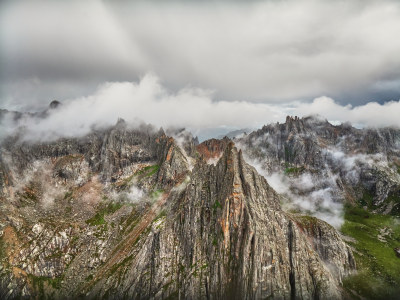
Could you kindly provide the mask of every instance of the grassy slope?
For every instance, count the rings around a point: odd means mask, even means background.
[[[352,237],[356,241],[348,243],[355,248],[354,252],[357,264],[358,272],[357,274],[347,278],[344,282],[344,286],[354,299],[362,299],[361,297],[368,299],[399,299],[400,295],[400,258],[396,256],[394,248],[400,247],[400,218],[396,217],[374,214],[368,212],[361,208],[347,206],[345,212],[345,222],[341,230],[344,235]],[[378,239],[381,230],[387,227],[386,232],[390,233],[384,237],[386,242]]]

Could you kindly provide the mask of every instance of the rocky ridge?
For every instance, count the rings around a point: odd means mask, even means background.
[[[188,138],[177,140],[148,126],[131,128],[121,120],[114,127],[93,133],[81,138],[60,139],[54,142],[40,143],[23,142],[16,137],[7,138],[1,145],[0,168],[0,262],[0,295],[2,299],[51,297],[57,299],[66,299],[79,297],[113,299],[118,298],[155,299],[177,298],[210,299],[258,299],[270,297],[278,299],[313,298],[341,299],[342,295],[341,280],[356,268],[352,252],[333,227],[316,218],[294,215],[283,211],[280,204],[281,198],[258,172],[246,162],[241,152],[230,139],[206,141],[198,146],[195,139]]]
[[[322,196],[331,198],[333,202],[359,204],[378,213],[400,215],[400,129],[392,128],[383,128],[375,129],[371,128],[359,129],[353,127],[349,124],[333,125],[319,117],[309,117],[301,118],[288,116],[284,124],[271,124],[249,134],[233,139],[245,153],[247,158],[260,166],[267,176],[276,173],[287,176],[287,188],[291,191],[289,197],[307,197],[311,198],[320,191],[325,191]],[[315,203],[323,199],[315,199]],[[298,182],[303,182],[299,187]]]

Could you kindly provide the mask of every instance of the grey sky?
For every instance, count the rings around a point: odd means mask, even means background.
[[[0,5],[0,107],[27,110],[41,109],[53,99],[66,100],[96,94],[97,88],[107,82],[138,82],[147,74],[154,74],[161,80],[163,88],[173,93],[189,86],[214,91],[212,102],[239,100],[269,104],[274,106],[312,102],[315,97],[328,96],[343,105],[362,105],[373,100],[382,103],[391,100],[399,101],[400,95],[400,1],[257,1],[244,3],[224,1],[189,2],[169,1],[138,2],[120,1],[2,1]]]

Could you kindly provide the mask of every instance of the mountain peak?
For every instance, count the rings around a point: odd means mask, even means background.
[[[52,109],[54,109],[58,108],[61,104],[62,106],[61,102],[58,101],[58,100],[54,100],[49,104],[49,108]]]

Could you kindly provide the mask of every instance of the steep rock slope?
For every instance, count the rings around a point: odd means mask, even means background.
[[[348,124],[343,124],[335,126],[317,117],[311,117],[301,118],[288,116],[285,123],[268,125],[259,130],[235,139],[235,140],[245,152],[247,157],[258,162],[267,174],[284,173],[295,180],[289,180],[288,185],[294,195],[312,198],[319,191],[324,191],[323,196],[332,198],[333,201],[355,203],[361,199],[362,205],[381,213],[399,215],[400,211],[400,130],[394,128],[368,129],[357,129]],[[295,184],[302,181],[301,185]]]
[[[65,299],[81,297],[113,299],[117,298],[160,299],[179,297],[198,299],[262,299],[268,297],[279,299],[312,298],[341,299],[341,280],[355,268],[352,252],[332,227],[322,221],[285,213],[280,206],[280,197],[257,171],[245,162],[242,154],[229,139],[208,141],[196,147],[196,140],[185,139],[181,147],[161,130],[157,132],[147,126],[130,130],[122,120],[114,128],[95,132],[85,137],[38,144],[23,142],[14,137],[2,143],[1,162],[0,257],[1,261],[0,294],[2,299],[42,297]]]

